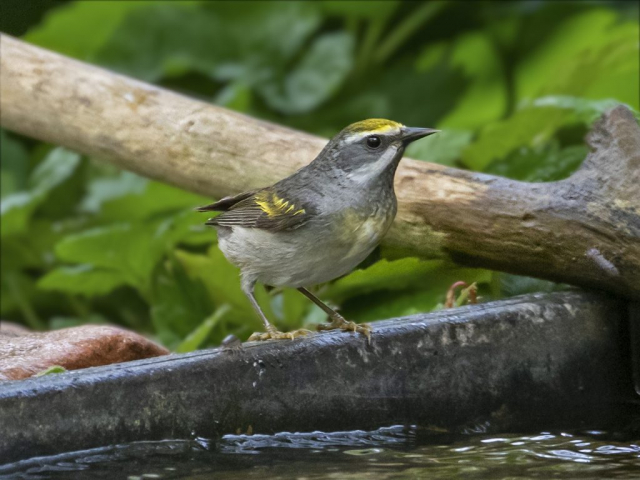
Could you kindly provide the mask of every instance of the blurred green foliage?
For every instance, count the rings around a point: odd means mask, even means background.
[[[624,2],[402,2],[396,1],[238,2],[82,1],[65,3],[32,15],[43,17],[23,35],[26,41],[252,115],[329,137],[349,123],[368,117],[392,118],[406,124],[442,128],[443,133],[410,146],[409,157],[531,181],[551,181],[564,178],[577,168],[587,152],[583,137],[594,120],[609,107],[621,102],[638,111],[638,5]],[[216,245],[215,231],[202,226],[204,219],[191,208],[211,200],[127,173],[60,147],[37,142],[2,131],[2,250],[1,315],[38,329],[56,328],[90,322],[112,322],[149,334],[178,352],[218,344],[229,332],[243,338],[262,327],[240,289],[237,270],[226,261]],[[481,270],[461,268],[438,260],[407,258],[393,261],[383,259],[319,289],[318,294],[355,320],[366,321],[432,310],[442,305],[448,286],[457,280],[477,282],[485,299],[555,288],[552,283]],[[324,321],[322,312],[296,291],[267,291],[261,288],[257,296],[267,315],[285,330]]]

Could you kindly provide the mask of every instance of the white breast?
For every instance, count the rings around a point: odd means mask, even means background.
[[[332,280],[349,272],[365,259],[377,245],[388,228],[393,218],[374,216],[350,222],[351,230],[338,232],[334,229],[300,229],[293,232],[270,232],[258,229],[234,227],[230,233],[219,237],[219,246],[227,258],[242,270],[243,274],[267,285],[291,287],[306,287]]]

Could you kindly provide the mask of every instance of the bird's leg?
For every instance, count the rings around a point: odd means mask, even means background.
[[[352,321],[348,321],[338,313],[327,305],[305,288],[301,287],[298,290],[322,309],[326,313],[328,314],[332,322],[328,324],[321,324],[317,326],[317,330],[330,330],[339,329],[361,333],[367,337],[370,342],[371,328],[368,324],[358,324]]]
[[[256,332],[249,337],[248,341],[276,339],[289,339],[293,340],[296,337],[310,334],[312,331],[301,329],[289,332],[280,332],[269,322],[256,300],[254,295],[255,281],[245,281],[243,278],[242,285],[243,291],[250,301],[251,304],[265,325],[266,333]]]

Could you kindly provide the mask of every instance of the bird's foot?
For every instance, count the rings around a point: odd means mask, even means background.
[[[263,332],[255,332],[249,337],[248,341],[280,340],[287,339],[292,340],[297,337],[304,336],[314,333],[309,330],[305,329],[301,329],[288,332],[281,332],[274,328],[273,328]]]
[[[317,330],[334,330],[338,329],[346,331],[350,331],[360,333],[364,335],[367,339],[368,343],[370,343],[371,335],[371,326],[367,324],[358,324],[354,322],[345,320],[342,316],[337,316],[332,318],[332,322],[328,324],[321,324],[317,326]]]

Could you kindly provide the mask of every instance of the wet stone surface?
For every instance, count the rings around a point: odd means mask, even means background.
[[[626,305],[615,299],[581,292],[561,292],[556,294],[523,296],[501,301],[377,322],[370,344],[359,335],[340,332],[322,333],[290,341],[246,343],[239,350],[219,349],[162,357],[41,377],[17,382],[0,383],[0,457],[4,462],[144,440],[219,438],[225,434],[369,430],[393,424],[435,425],[450,430],[482,419],[490,421],[496,431],[516,431],[582,425],[584,420],[596,419],[600,428],[628,409],[637,411],[638,405],[629,401],[634,393],[626,350],[629,344],[625,322]]]

